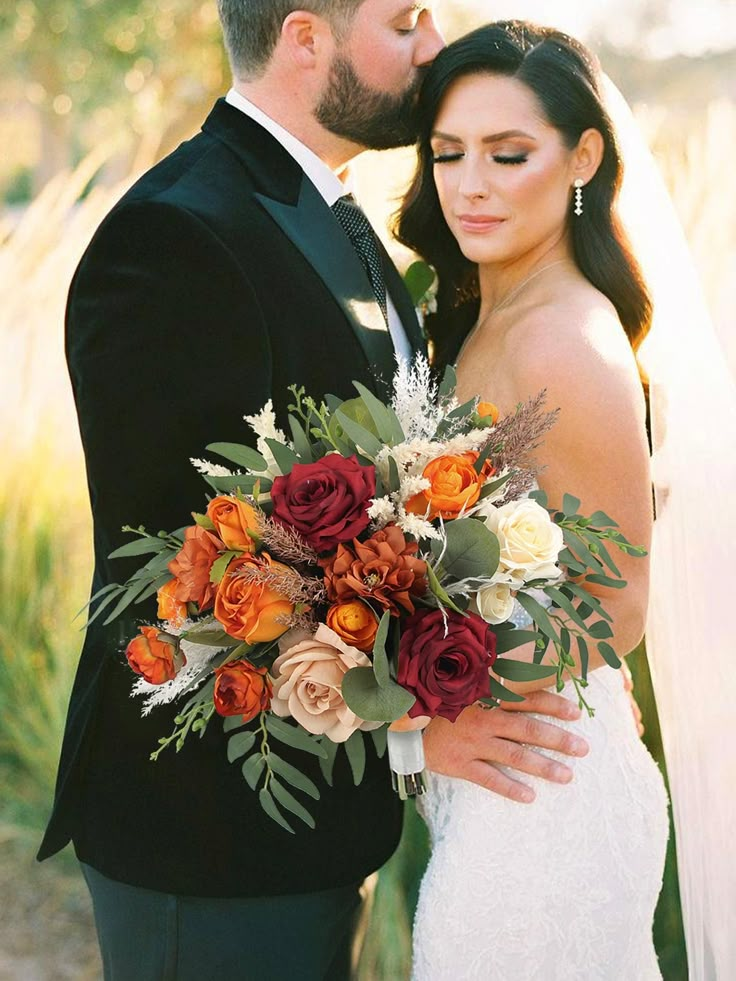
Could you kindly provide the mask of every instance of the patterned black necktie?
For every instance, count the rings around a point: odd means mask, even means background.
[[[380,255],[376,235],[370,223],[351,195],[345,195],[337,200],[332,206],[332,210],[353,245],[365,269],[385,320],[388,325],[387,296]]]

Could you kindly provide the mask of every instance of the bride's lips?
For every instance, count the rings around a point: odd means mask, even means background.
[[[470,214],[457,215],[457,219],[463,231],[473,234],[484,234],[493,231],[502,225],[506,219],[495,216]]]

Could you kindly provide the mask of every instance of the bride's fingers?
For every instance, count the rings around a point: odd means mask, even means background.
[[[548,691],[540,690],[526,695],[523,702],[502,702],[501,706],[504,711],[522,713],[532,712],[564,720],[574,721],[580,718],[582,713],[578,706],[571,700],[562,696]]]
[[[489,791],[511,800],[522,803],[532,803],[536,797],[532,788],[512,778],[494,766],[479,760],[475,760],[469,763],[463,778],[475,783]]]

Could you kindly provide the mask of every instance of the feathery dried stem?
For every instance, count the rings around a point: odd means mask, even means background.
[[[245,565],[238,570],[236,576],[244,578],[247,582],[261,584],[283,596],[291,602],[305,604],[326,601],[327,595],[324,582],[321,578],[302,576],[294,570],[283,572],[271,567],[263,568]]]
[[[281,561],[291,565],[316,565],[319,556],[295,529],[281,524],[261,512],[261,525],[259,533],[268,552]]]
[[[541,445],[543,436],[550,430],[556,421],[559,409],[546,412],[542,410],[546,400],[546,389],[524,403],[518,406],[515,413],[504,417],[492,430],[488,442],[492,445],[500,445],[500,450],[492,454],[492,461],[498,472],[506,468],[530,472],[533,478],[538,469],[531,458],[531,454]],[[505,497],[509,497],[508,489]]]

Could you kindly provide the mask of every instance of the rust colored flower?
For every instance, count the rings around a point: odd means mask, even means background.
[[[415,495],[405,505],[408,512],[423,516],[428,513],[429,521],[441,516],[446,520],[454,519],[465,509],[472,507],[478,500],[481,488],[491,467],[484,467],[484,472],[478,475],[473,466],[479,455],[476,451],[471,451],[463,454],[440,456],[430,461],[425,467],[422,475],[431,483],[429,488]]]
[[[272,684],[265,667],[257,668],[244,658],[223,665],[214,672],[216,677],[213,698],[216,711],[222,716],[232,716],[241,715],[244,723],[250,721],[261,712],[269,709],[272,693]]]
[[[139,636],[130,641],[126,650],[126,657],[132,670],[143,677],[150,684],[159,685],[174,678],[186,662],[185,656],[171,642],[159,639],[160,633],[159,628],[148,626],[141,626]]]
[[[271,641],[279,637],[289,628],[288,619],[294,611],[294,604],[265,581],[248,578],[238,573],[247,568],[263,571],[265,580],[272,573],[293,575],[288,567],[274,561],[268,553],[262,552],[259,556],[247,555],[232,560],[217,590],[214,613],[229,635],[250,644]]]
[[[174,576],[177,584],[175,594],[177,600],[182,603],[196,602],[201,612],[213,605],[216,589],[215,584],[210,581],[210,572],[213,564],[221,552],[225,550],[225,544],[213,533],[197,525],[186,528],[184,544],[173,560],[168,563],[168,569]]]
[[[378,627],[378,621],[374,612],[365,602],[355,599],[333,605],[327,610],[326,623],[346,644],[364,652],[372,651]]]
[[[249,552],[255,552],[256,542],[249,532],[258,537],[260,526],[259,516],[254,507],[247,502],[236,497],[227,495],[220,495],[210,501],[207,510],[207,515],[215,525],[218,534],[228,549],[234,549]]]
[[[418,543],[407,542],[401,530],[394,525],[389,525],[364,542],[354,540],[351,546],[339,545],[335,556],[320,562],[324,570],[326,587],[330,600],[340,602],[360,598],[374,600],[397,617],[402,607],[409,614],[414,612],[413,597],[422,595],[426,590],[426,563],[416,557]]]
[[[158,617],[169,622],[174,626],[181,626],[187,616],[187,608],[186,603],[182,602],[177,598],[176,593],[179,586],[177,579],[175,577],[159,589],[157,593],[158,607]]]

